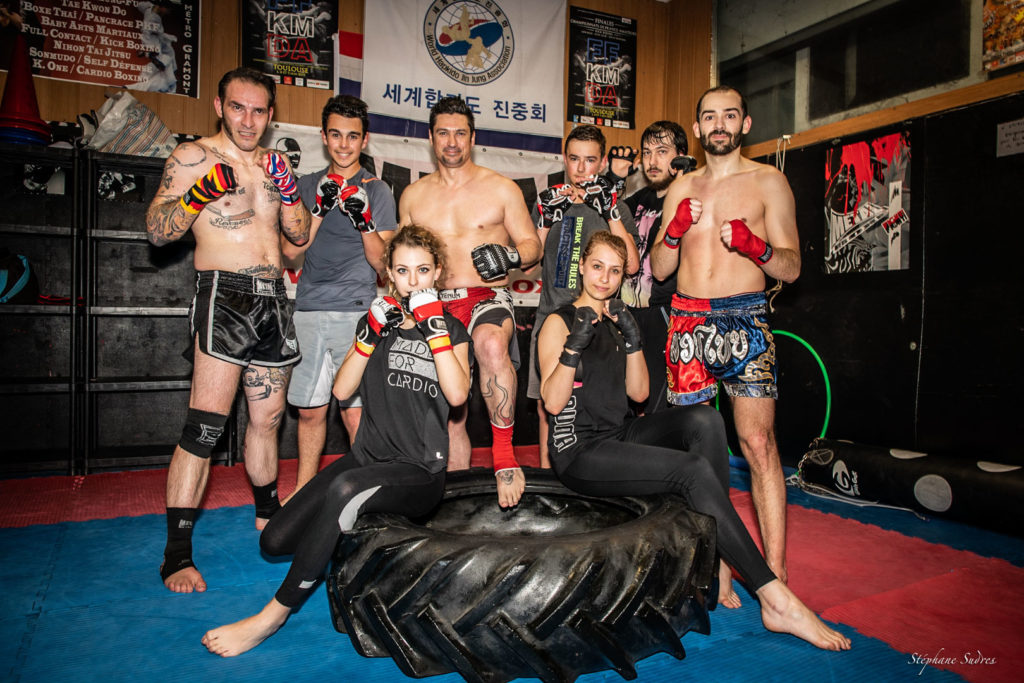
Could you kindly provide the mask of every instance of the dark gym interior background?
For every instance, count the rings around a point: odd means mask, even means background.
[[[777,135],[792,130],[783,168],[795,193],[803,259],[802,277],[775,297],[774,328],[791,331],[813,346],[828,372],[832,391],[828,436],[870,444],[1023,464],[1021,420],[1015,415],[1018,388],[1024,386],[1019,353],[1024,337],[1020,228],[1024,207],[1024,154],[996,155],[996,127],[1024,116],[1024,73],[1017,67],[980,75],[979,64],[931,59],[942,51],[922,41],[969,15],[972,2],[828,2],[837,9],[825,28],[819,23],[727,61],[716,60],[715,31],[737,21],[738,0],[588,0],[569,3],[638,19],[637,126],[668,117],[690,128],[697,97],[710,83],[711,73],[751,94],[753,126],[773,131],[748,140],[747,155],[770,164],[779,162]],[[185,314],[194,287],[189,243],[156,249],[145,241],[143,215],[161,173],[163,161],[6,145],[0,149],[0,247],[30,259],[43,294],[55,297],[55,305],[6,305],[0,309],[0,391],[0,474],[73,473],[167,463],[187,407],[189,364],[181,355],[188,342]],[[822,266],[826,152],[834,147],[905,129],[912,139],[910,269],[826,276]],[[798,131],[783,115],[801,95],[790,83],[771,81],[770,64],[789,64],[821,50],[845,24],[884,41],[845,48],[856,52],[863,82],[855,91],[887,93],[886,84],[931,68],[955,80],[923,97],[883,106],[847,97],[854,114],[822,114],[827,123]],[[194,100],[151,93],[136,93],[175,133],[203,135],[214,132],[213,98],[218,76],[237,65],[239,0],[203,3],[200,97]],[[778,428],[784,464],[792,466],[822,428],[827,396],[818,364],[806,349],[786,337],[777,340],[781,371]],[[35,78],[34,82],[43,119],[66,122],[103,104],[103,87]],[[325,92],[281,86],[274,120],[318,127]],[[57,169],[64,179],[64,195],[32,194],[23,185],[25,163]],[[536,443],[535,410],[521,395],[518,406],[516,443]],[[363,0],[339,1],[340,30],[362,33]],[[235,431],[222,445],[219,462],[230,461],[246,425],[242,401]],[[336,415],[329,432],[327,453],[343,452],[348,443]],[[476,446],[489,441],[486,418],[477,404],[471,432]],[[295,416],[281,432],[282,458],[295,456]],[[610,144],[639,144],[639,131],[606,130]],[[121,174],[131,181],[101,196],[99,179]],[[526,350],[533,311],[520,309],[520,344]],[[964,68],[976,77],[965,86],[956,80]],[[896,37],[884,32],[900,21],[907,22]],[[818,63],[828,65],[838,57],[825,53]],[[690,150],[701,159],[693,136]]]

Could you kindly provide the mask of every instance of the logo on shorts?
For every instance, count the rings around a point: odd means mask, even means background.
[[[423,29],[424,41],[428,54],[437,67],[446,75],[457,82],[470,85],[482,85],[498,79],[510,65],[514,51],[514,40],[509,19],[496,2],[489,0],[467,1],[434,0],[426,12]]]

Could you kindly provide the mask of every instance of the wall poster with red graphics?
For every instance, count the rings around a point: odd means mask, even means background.
[[[268,74],[279,84],[332,90],[334,86],[334,55],[337,50],[334,37],[338,30],[338,3],[321,0],[248,0],[242,4],[242,64]]]
[[[833,147],[826,151],[825,175],[827,188],[824,199],[825,227],[824,267],[827,274],[901,270],[909,269],[911,144],[909,131],[903,130],[863,141]]]

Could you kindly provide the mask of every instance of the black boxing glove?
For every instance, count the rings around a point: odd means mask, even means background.
[[[591,342],[595,334],[595,325],[598,319],[597,313],[588,306],[580,306],[576,311],[570,332],[564,343],[564,350],[558,362],[573,368],[578,367],[582,352]]]
[[[609,313],[612,317],[613,321],[622,333],[625,344],[627,354],[635,353],[642,350],[642,343],[641,334],[637,323],[621,299],[611,299],[608,303],[608,309]]]

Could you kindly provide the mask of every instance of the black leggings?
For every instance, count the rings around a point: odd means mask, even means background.
[[[620,432],[608,438],[600,438],[583,445],[569,462],[556,457],[553,466],[560,480],[568,487],[582,494],[597,496],[620,496],[672,493],[683,496],[694,510],[714,517],[717,524],[717,547],[723,558],[741,573],[755,591],[776,578],[755,545],[728,497],[728,452],[724,422],[717,411],[706,405],[678,406],[627,422]]]
[[[389,512],[413,517],[426,514],[442,499],[444,488],[445,472],[432,474],[415,465],[400,463],[383,463],[360,466],[352,455],[348,454],[338,459],[318,474],[292,497],[284,507],[272,517],[260,536],[260,546],[269,555],[294,555],[291,568],[274,597],[284,606],[295,607],[307,597],[327,567],[340,534],[352,529],[358,515],[365,512]]]

